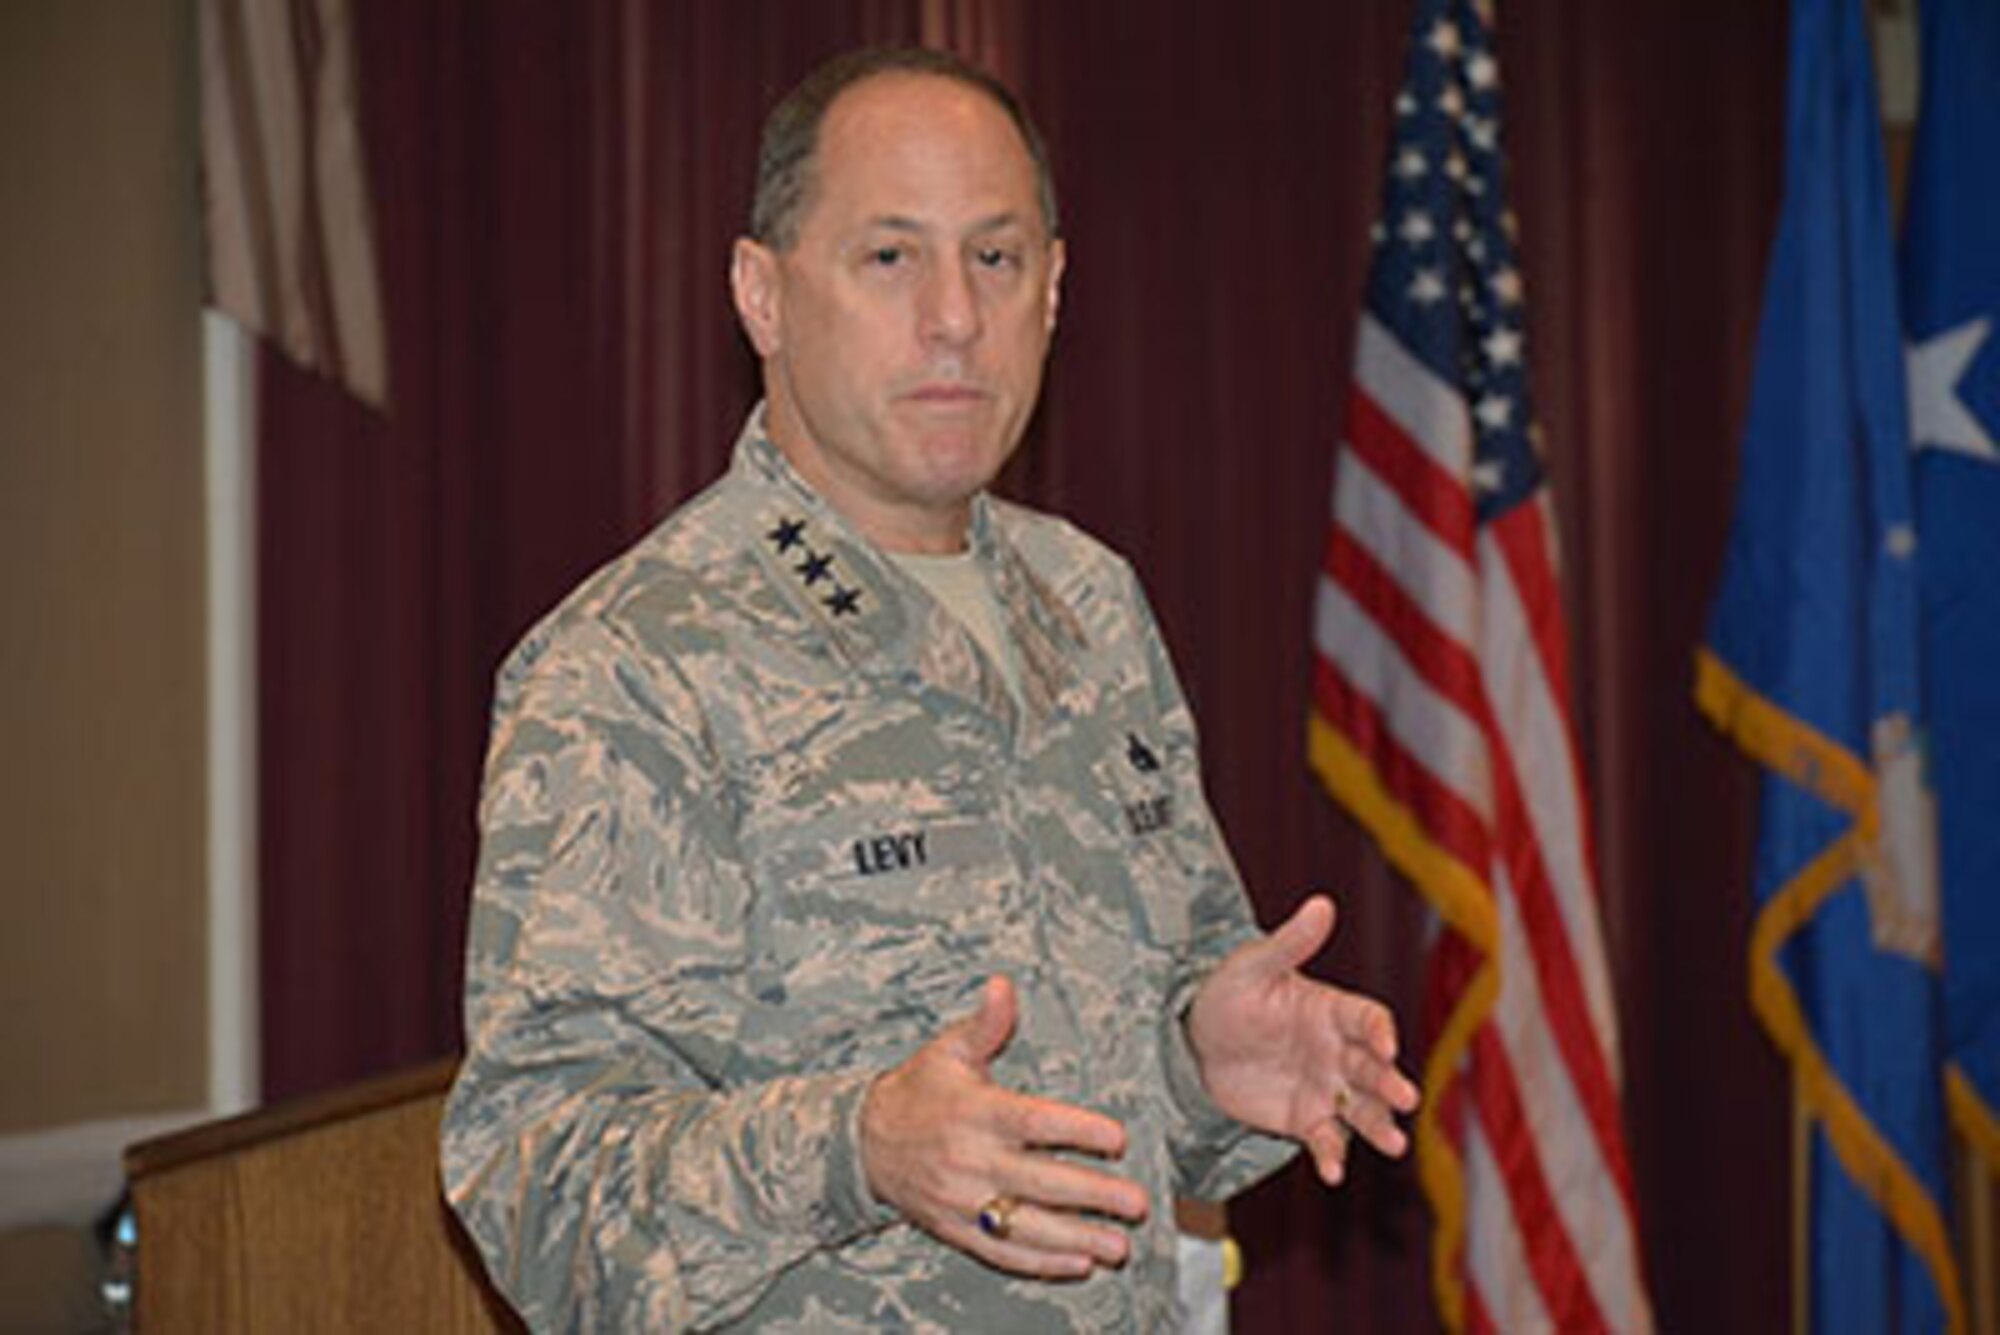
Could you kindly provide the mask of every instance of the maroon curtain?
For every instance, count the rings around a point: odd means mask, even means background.
[[[1147,581],[1201,720],[1212,795],[1267,921],[1317,886],[1339,894],[1344,922],[1325,971],[1389,997],[1414,1030],[1419,908],[1305,773],[1308,602],[1408,5],[1204,4],[1197,0],[855,0],[834,4],[359,0],[359,63],[398,402],[381,418],[268,357],[260,385],[262,849],[266,1093],[300,1093],[450,1050],[458,1041],[459,960],[490,675],[507,647],[574,582],[718,471],[756,380],[727,305],[726,250],[746,206],[756,127],[767,104],[817,58],[861,41],[947,40],[1001,67],[1037,110],[1054,152],[1072,260],[1045,404],[1006,488],[1073,517],[1132,555]],[[1783,6],[1512,0],[1501,19],[1535,370],[1559,503],[1582,723],[1624,1033],[1628,1116],[1651,1276],[1664,1329],[1776,1329],[1785,1321],[1787,1087],[1744,998],[1750,784],[1687,704],[1688,663],[1721,549],[1761,277],[1778,188]],[[1231,1216],[1251,1259],[1238,1328],[1432,1329],[1425,1219],[1410,1167],[1364,1159],[1349,1187],[1329,1195],[1295,1170],[1240,1200]]]

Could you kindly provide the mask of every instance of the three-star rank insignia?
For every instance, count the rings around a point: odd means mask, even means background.
[[[808,539],[806,521],[793,516],[781,516],[764,536],[779,557],[787,557],[797,551],[800,559],[787,565],[810,595],[821,585],[830,582],[831,586],[819,600],[834,618],[859,615],[862,589],[844,584],[834,572],[834,555],[817,550]]]

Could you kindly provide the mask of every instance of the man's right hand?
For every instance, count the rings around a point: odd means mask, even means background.
[[[1131,1252],[1127,1231],[1105,1220],[1142,1221],[1150,1207],[1144,1188],[1126,1178],[1058,1158],[1054,1150],[1080,1151],[1110,1161],[1123,1155],[1127,1138],[1119,1122],[1085,1109],[1004,1089],[990,1078],[990,1062],[1006,1047],[1016,1023],[1017,1001],[1011,981],[997,974],[985,983],[978,1012],[948,1028],[871,1086],[861,1113],[862,1160],[871,1192],[939,1239],[1005,1271],[1041,1278],[1083,1278],[1096,1266],[1121,1266]],[[1003,1238],[981,1232],[978,1212],[998,1197],[1015,1201]]]

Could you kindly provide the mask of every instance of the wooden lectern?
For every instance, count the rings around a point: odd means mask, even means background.
[[[263,1335],[267,1332],[423,1332],[427,1335],[484,1335],[525,1329],[487,1283],[480,1262],[442,1199],[437,1170],[438,1125],[455,1062],[449,1060],[342,1090],[139,1144],[125,1154],[139,1227],[134,1321],[141,1335]]]
[[[437,1165],[441,1108],[457,1062],[451,1059],[342,1090],[140,1143],[124,1156],[138,1221],[135,1325],[140,1335],[259,1335],[321,1332],[444,1335],[514,1335],[526,1329],[487,1282],[481,1263],[441,1196]],[[1198,1236],[1224,1237],[1227,1229],[1221,1205],[1176,1202],[1181,1228]]]

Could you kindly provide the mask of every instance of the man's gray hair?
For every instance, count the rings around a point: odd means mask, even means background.
[[[840,55],[814,69],[774,107],[763,126],[749,228],[751,238],[776,250],[788,250],[796,241],[810,185],[819,132],[827,111],[842,92],[871,77],[888,74],[908,74],[948,79],[983,93],[1005,111],[1021,136],[1035,166],[1040,209],[1050,237],[1058,235],[1058,216],[1052,176],[1042,138],[1012,91],[989,73],[950,53],[922,48],[868,48]]]

